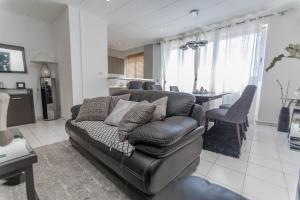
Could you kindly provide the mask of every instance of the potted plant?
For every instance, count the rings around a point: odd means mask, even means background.
[[[282,106],[280,112],[278,121],[278,125],[277,130],[281,132],[289,132],[290,122],[290,107],[293,102],[293,100],[289,100],[288,97],[290,82],[289,80],[288,83],[285,94],[284,95],[283,87],[282,83],[278,80],[276,80],[280,88],[281,94],[281,100]]]

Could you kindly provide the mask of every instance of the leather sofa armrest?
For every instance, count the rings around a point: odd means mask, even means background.
[[[81,105],[76,105],[71,107],[72,120],[75,120],[80,110]]]
[[[179,116],[167,117],[164,121],[158,121],[152,122],[140,127],[136,128],[129,136],[129,143],[133,145],[140,144],[147,144],[162,147],[171,145],[179,141],[183,137],[198,127],[197,123],[194,119],[190,117]]]
[[[199,127],[200,126],[204,126],[205,122],[205,113],[204,109],[201,105],[195,104],[194,105],[192,109],[191,116],[191,117],[197,121]]]

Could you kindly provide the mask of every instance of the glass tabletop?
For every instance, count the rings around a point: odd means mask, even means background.
[[[33,150],[18,129],[12,129],[4,131],[0,131],[0,165],[12,160],[24,157],[33,153]]]

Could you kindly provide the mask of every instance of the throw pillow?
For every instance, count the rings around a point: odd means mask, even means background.
[[[164,120],[166,116],[166,112],[167,108],[168,97],[165,97],[161,98],[151,103],[151,104],[156,106],[156,108],[153,114],[151,121],[159,121]]]
[[[123,94],[125,95],[115,96],[111,96],[111,100],[109,109],[109,113],[111,113],[117,104],[120,99],[127,101],[129,101],[130,95],[131,94]]]
[[[80,108],[78,115],[75,120],[76,121],[78,122],[83,121],[104,121],[108,115],[109,108],[110,104],[111,97],[96,97],[98,98],[87,99],[86,98]]]
[[[104,123],[109,125],[118,126],[124,115],[132,108],[139,102],[127,101],[120,99],[117,104],[113,110],[105,120]]]
[[[122,141],[126,140],[130,134],[130,132],[134,130],[134,129],[147,123],[150,121],[156,108],[156,106],[152,104],[143,102],[141,102],[137,104],[126,113],[122,119],[119,125],[119,130],[118,132],[119,136],[119,140]]]

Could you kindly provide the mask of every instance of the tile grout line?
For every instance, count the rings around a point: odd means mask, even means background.
[[[244,192],[245,190],[245,184],[247,173],[249,163],[250,159],[251,152],[252,148],[253,140],[253,135],[252,137],[251,144],[249,154],[249,158],[248,156],[246,170],[244,176],[243,184],[242,189],[242,194],[246,192]],[[248,129],[249,131],[249,128]]]
[[[280,153],[278,147],[276,143],[276,150],[279,157],[279,160],[283,175],[284,176],[284,180],[286,188],[287,193],[290,200],[294,199],[292,198],[294,197],[290,196],[290,194],[288,186],[286,174],[284,172],[283,166]],[[274,140],[275,142],[275,137]]]

